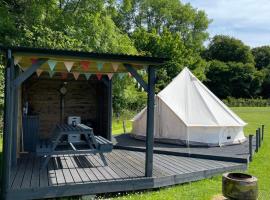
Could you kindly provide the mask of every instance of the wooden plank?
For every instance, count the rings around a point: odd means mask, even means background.
[[[84,169],[80,164],[80,163],[76,157],[75,155],[71,156],[70,158],[73,163],[73,164],[81,178],[84,183],[90,182],[91,181],[88,176],[84,170]]]
[[[46,168],[40,169],[40,187],[45,187],[49,186],[49,180],[48,175],[49,171],[48,166],[44,167]],[[40,164],[38,165],[41,165],[41,160],[42,162],[41,158],[39,158],[39,162]]]
[[[25,172],[21,186],[21,188],[29,188],[30,186],[33,170],[34,161],[33,157],[29,157],[26,168]]]
[[[72,156],[64,156],[68,167],[71,174],[75,183],[81,183],[83,182],[79,174],[73,164],[70,157]]]
[[[66,161],[66,157],[64,156],[60,156],[60,158],[63,170],[62,168],[62,170],[65,180],[66,184],[73,184],[74,182],[73,178],[70,171]]]
[[[53,160],[51,158],[48,163],[48,178],[49,186],[55,186],[57,185],[57,181],[55,172],[53,164]]]
[[[12,184],[12,188],[17,189],[21,187],[21,184],[23,180],[24,175],[26,170],[28,159],[26,158],[21,158],[21,162],[23,163],[20,164],[20,168],[16,175]]]
[[[61,185],[66,184],[66,183],[62,169],[62,166],[60,156],[51,158],[52,159],[55,173],[58,186],[59,185]]]
[[[33,165],[34,165],[33,169],[32,178],[30,184],[31,189],[32,188],[41,186],[40,185],[40,165],[39,158],[35,157],[34,160]]]
[[[126,158],[121,157],[118,153],[118,151],[113,151],[111,154],[114,160],[115,158],[117,161],[122,163],[126,169],[130,171],[135,175],[139,177],[144,176],[144,174],[142,173],[126,160]]]
[[[18,174],[21,169],[21,165],[23,160],[21,157],[20,159],[18,159],[17,165],[12,168],[10,179],[10,187],[11,187],[17,174]]]

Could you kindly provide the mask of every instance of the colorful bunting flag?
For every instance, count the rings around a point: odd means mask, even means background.
[[[82,68],[84,71],[88,71],[89,70],[89,66],[90,62],[88,61],[81,61],[80,64]]]
[[[15,56],[14,59],[14,64],[17,65],[18,65],[20,61],[22,58],[22,57]]]
[[[61,75],[61,79],[67,79],[68,75],[68,73],[64,72],[62,72]]]
[[[90,73],[85,73],[86,80],[90,80],[88,79],[90,78],[92,74]]]
[[[116,72],[119,66],[119,63],[112,63],[112,67],[114,71],[115,72]]]
[[[37,63],[38,59],[34,58],[29,59],[31,60],[32,65]]]
[[[107,75],[110,81],[112,79],[113,75],[113,73],[108,73]]]
[[[48,71],[50,78],[52,78],[54,74],[54,71]]]
[[[37,68],[36,73],[39,78],[40,76],[43,71],[42,69],[38,69]]]
[[[74,62],[69,61],[65,61],[64,64],[68,72],[70,72],[73,66]]]
[[[47,61],[51,71],[53,71],[55,67],[57,62],[53,60],[49,60]]]
[[[101,71],[103,67],[103,63],[102,62],[98,62],[100,63],[97,63],[97,67],[99,71]]]
[[[98,80],[101,80],[102,76],[102,74],[96,74]]]
[[[74,75],[75,80],[77,80],[80,74],[79,72],[73,72],[73,77]]]

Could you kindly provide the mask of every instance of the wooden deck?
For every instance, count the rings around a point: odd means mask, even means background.
[[[163,143],[155,142],[154,145],[154,152],[157,153],[171,155],[175,155],[189,157],[209,159],[215,160],[226,161],[236,162],[243,163],[249,163],[249,144],[248,139],[241,144],[233,145],[218,147],[212,147],[192,146],[188,147],[179,145]],[[120,149],[132,150],[139,151],[145,151],[145,141],[136,139],[130,136],[130,134],[123,134],[114,136],[112,140],[115,148]],[[255,151],[256,145],[255,137],[253,137],[253,151]]]
[[[192,158],[159,154],[154,154],[154,169],[152,178],[148,178],[144,177],[144,171],[145,153],[141,152],[124,150],[114,150],[110,153],[104,154],[109,165],[105,166],[98,155],[87,154],[85,155],[60,155],[51,159],[47,168],[40,170],[40,165],[41,161],[38,157],[25,156],[19,159],[17,167],[12,170],[10,189],[8,193],[8,199],[29,199],[92,194],[122,191],[138,190],[143,189],[154,188],[171,185],[198,180],[228,171],[237,170],[246,170],[247,164],[221,161],[217,161],[206,159]]]

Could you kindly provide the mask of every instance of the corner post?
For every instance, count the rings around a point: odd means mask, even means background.
[[[146,153],[145,172],[145,176],[148,177],[152,177],[153,173],[153,156],[154,136],[154,111],[155,91],[155,70],[153,66],[149,66],[148,69],[148,90],[147,109],[147,118],[146,137]]]
[[[12,144],[12,109],[13,103],[11,82],[12,74],[11,70],[13,62],[12,52],[9,48],[6,55],[7,63],[5,70],[5,89],[4,94],[5,92],[4,103],[4,117],[3,138],[3,152],[2,173],[2,184],[1,199],[6,199],[7,192],[9,187],[10,179],[11,166]]]
[[[249,161],[251,162],[253,158],[253,154],[252,145],[252,141],[253,135],[249,135],[249,155],[250,153]]]
[[[258,142],[259,145],[259,149],[261,146],[261,130],[262,129],[258,128],[258,134],[259,144]]]

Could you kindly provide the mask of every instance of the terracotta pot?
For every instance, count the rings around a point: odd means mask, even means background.
[[[224,173],[222,179],[222,191],[224,196],[230,199],[245,200],[256,200],[258,197],[258,191],[257,178],[253,176],[247,174],[241,173]]]

